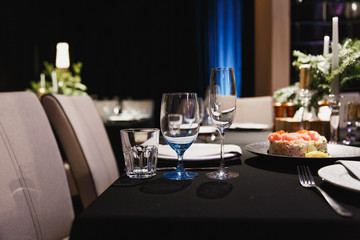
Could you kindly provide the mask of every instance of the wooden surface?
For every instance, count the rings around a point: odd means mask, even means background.
[[[295,121],[291,118],[275,118],[275,131],[283,130],[289,132],[295,132],[299,130],[300,130],[300,121]],[[328,139],[330,139],[330,125],[329,121],[323,121],[317,120],[319,121],[306,121],[305,123],[305,127],[303,127],[307,130],[314,130],[318,132],[320,134],[324,136]]]

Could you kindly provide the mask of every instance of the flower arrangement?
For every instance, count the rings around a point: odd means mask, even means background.
[[[57,93],[65,95],[87,95],[86,91],[87,87],[81,81],[81,74],[80,76],[82,66],[82,62],[72,63],[72,70],[65,71],[61,69],[57,69],[52,63],[45,61],[44,64],[45,69],[42,71],[47,79],[51,79],[52,72],[56,72],[58,89]],[[31,81],[30,84],[31,88],[27,90],[37,93],[41,90],[41,94],[53,93],[54,92],[52,84],[52,81],[45,81],[45,85],[43,90],[41,84],[39,81]]]
[[[339,84],[340,91],[345,91],[357,89],[360,89],[360,40],[356,39],[345,39],[339,46],[339,65],[337,69],[331,72],[332,53],[324,55],[316,55],[306,54],[297,50],[293,51],[293,56],[297,58],[292,62],[292,66],[298,70],[301,65],[306,64],[310,64],[310,73],[311,77],[309,85],[309,90],[311,90],[312,94],[309,106],[318,109],[318,101],[322,100],[329,94],[331,81],[336,77],[340,79]],[[294,85],[289,87],[276,91],[273,96],[276,101],[283,102],[285,98],[290,99],[296,99],[295,95],[298,90],[298,85]]]
[[[299,89],[299,84],[298,82],[294,84],[284,88],[279,89],[273,93],[273,99],[275,99],[277,103],[286,103],[290,101],[294,103],[295,105],[299,105],[300,103],[299,97],[298,97],[297,93]]]

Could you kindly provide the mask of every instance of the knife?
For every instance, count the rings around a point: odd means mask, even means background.
[[[339,163],[345,167],[345,168],[348,172],[350,176],[359,181],[360,181],[360,173],[357,173],[353,171],[356,169],[352,169],[356,167],[350,165],[354,163],[354,161],[337,160],[336,162]],[[359,162],[359,166],[360,168],[360,164]]]

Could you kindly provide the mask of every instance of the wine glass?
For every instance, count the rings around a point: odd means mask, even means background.
[[[211,179],[224,180],[238,177],[240,175],[238,173],[229,171],[225,169],[224,150],[224,142],[225,132],[231,125],[235,116],[236,106],[236,93],[235,78],[233,68],[225,67],[218,67],[212,69],[211,73],[210,82],[210,86],[209,111],[211,120],[213,125],[217,128],[220,133],[221,145],[220,156],[221,156],[219,169],[216,171],[207,173],[206,176]]]
[[[199,107],[196,93],[165,93],[162,97],[160,120],[160,126],[162,134],[169,145],[176,153],[178,158],[178,162],[176,170],[172,172],[163,173],[164,178],[178,180],[194,179],[198,174],[196,173],[185,171],[183,161],[183,156],[185,152],[197,138],[200,124]]]

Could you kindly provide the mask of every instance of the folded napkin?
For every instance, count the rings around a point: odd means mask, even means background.
[[[123,114],[121,115],[112,115],[108,117],[110,118],[107,118],[111,121],[129,121],[134,120],[134,116],[133,116],[129,114]]]
[[[231,124],[230,129],[239,129],[250,130],[254,129],[259,130],[266,130],[271,128],[273,126],[271,126],[267,124],[257,123],[253,123],[247,122],[249,123],[232,123],[232,126]]]
[[[358,181],[360,178],[360,162],[356,161],[342,160],[337,160],[336,162],[341,164],[349,171],[358,178]]]
[[[220,158],[220,144],[197,143],[193,143],[186,151],[184,155],[184,160],[214,160]],[[160,143],[158,151],[158,158],[167,159],[177,159],[176,152],[168,145],[161,145]],[[224,144],[224,157],[227,158],[233,157],[237,155],[241,155],[242,153],[240,146],[231,144]]]
[[[212,126],[200,126],[199,130],[199,134],[207,134],[216,133],[217,131],[216,127]]]

